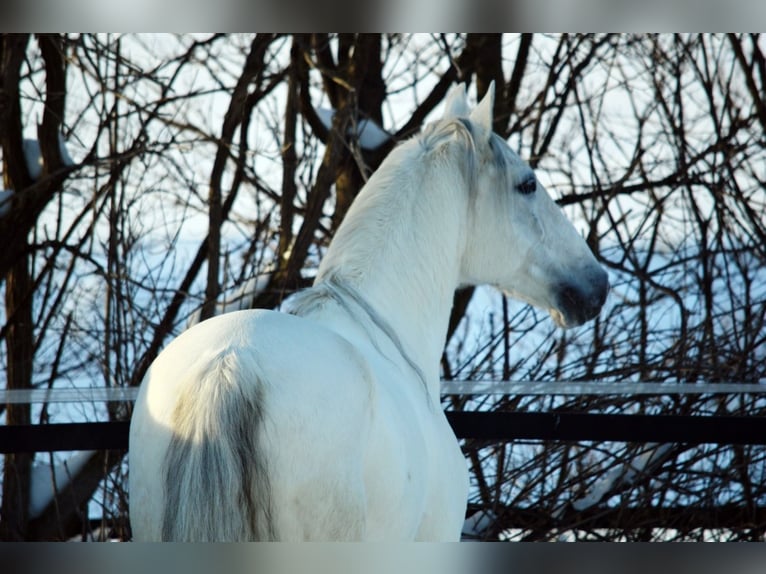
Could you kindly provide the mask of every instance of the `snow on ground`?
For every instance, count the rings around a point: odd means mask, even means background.
[[[628,463],[613,468],[593,484],[584,495],[572,502],[572,506],[577,510],[581,511],[596,505],[601,502],[608,493],[621,484],[630,485],[635,479],[640,479],[645,470],[653,463],[661,459],[663,455],[673,448],[672,444],[653,444],[647,445],[647,449]]]
[[[267,288],[271,279],[271,273],[262,273],[249,279],[242,284],[229,296],[222,301],[216,304],[215,316],[230,312],[240,310],[250,309],[255,298]],[[200,322],[201,308],[193,312],[189,317],[187,323],[188,328]]]
[[[56,492],[61,492],[69,483],[71,477],[77,474],[85,465],[95,451],[78,451],[73,453],[66,459],[51,466],[50,462],[42,463],[38,462],[32,467],[30,481],[30,495],[29,510],[31,519],[41,515],[44,510],[53,499]]]
[[[493,524],[497,518],[496,514],[490,510],[481,510],[473,514],[465,520],[462,530],[462,540],[472,540],[483,539],[484,534]]]

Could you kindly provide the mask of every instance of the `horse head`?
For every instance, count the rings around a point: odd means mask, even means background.
[[[587,244],[540,183],[531,167],[518,156],[501,137],[493,132],[494,82],[477,106],[470,111],[463,85],[453,88],[447,99],[444,120],[461,122],[470,132],[472,137],[475,169],[472,184],[466,249],[462,264],[462,282],[469,284],[492,284],[516,298],[547,310],[558,325],[565,328],[579,325],[597,315],[605,301],[609,287],[607,274],[599,264]]]

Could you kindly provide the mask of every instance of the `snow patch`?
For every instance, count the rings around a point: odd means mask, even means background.
[[[41,515],[54,498],[54,494],[66,488],[73,477],[77,475],[96,451],[77,451],[65,460],[52,466],[48,464],[37,464],[32,467],[30,479],[30,490],[29,513],[32,519]]]
[[[462,530],[462,539],[482,539],[485,532],[493,525],[497,518],[494,512],[487,510],[481,510],[473,514],[465,520]]]
[[[360,146],[364,149],[370,150],[374,150],[393,138],[390,134],[381,127],[372,119],[364,118],[351,125],[348,129],[347,135],[356,135]],[[335,110],[320,107],[316,111],[317,115],[324,126],[328,130],[332,129],[332,122],[335,114]]]
[[[10,211],[11,205],[11,199],[14,192],[13,190],[6,190],[0,189],[0,217],[7,215]]]
[[[251,309],[254,299],[267,288],[271,279],[271,273],[263,273],[251,278],[246,281],[236,289],[230,297],[221,302],[217,303],[214,313],[215,316],[234,311],[240,310]],[[201,312],[201,308],[192,313],[187,321],[187,328],[188,328],[200,322]]]
[[[41,176],[43,165],[43,158],[41,153],[39,141],[36,139],[27,139],[25,138],[22,143],[23,151],[28,172],[32,180],[37,180]],[[63,165],[68,166],[75,165],[71,157],[66,146],[66,143],[61,133],[58,134],[59,149]]]
[[[647,468],[658,461],[673,447],[669,444],[658,445],[656,443],[647,445],[648,449],[635,457],[631,462],[614,468],[602,478],[594,483],[584,496],[572,502],[572,507],[579,512],[599,503],[607,493],[617,486],[626,485],[631,485],[634,481],[642,476]]]

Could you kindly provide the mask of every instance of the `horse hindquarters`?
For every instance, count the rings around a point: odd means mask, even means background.
[[[370,382],[355,350],[342,338],[303,319],[270,312],[241,311],[203,322],[178,338],[157,358],[146,378],[134,410],[130,443],[130,496],[133,530],[136,540],[306,540],[358,539],[364,536],[366,515],[363,463],[370,411]]]

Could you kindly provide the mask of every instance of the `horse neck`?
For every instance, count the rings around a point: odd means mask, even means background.
[[[409,356],[404,359],[416,363],[425,378],[431,395],[438,405],[439,363],[445,341],[454,292],[459,282],[461,257],[465,243],[465,224],[468,200],[463,177],[448,158],[427,161],[406,149],[397,148],[371,178],[348,212],[320,266],[316,284],[331,281],[341,282],[354,290],[387,325]]]

